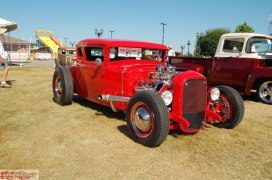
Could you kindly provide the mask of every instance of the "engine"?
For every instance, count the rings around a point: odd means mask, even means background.
[[[155,67],[155,72],[150,72],[148,78],[140,79],[138,82],[137,87],[135,90],[136,92],[140,91],[144,91],[148,90],[156,92],[161,96],[167,106],[170,105],[173,99],[172,90],[173,82],[173,78],[178,74],[182,72],[176,72],[176,67],[171,65],[163,66],[164,65],[159,65]]]

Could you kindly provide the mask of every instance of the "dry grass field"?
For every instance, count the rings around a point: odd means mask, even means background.
[[[60,106],[52,101],[53,96],[51,84],[54,69],[50,67],[11,67],[10,73],[8,77],[9,82],[14,86],[10,89],[0,88],[1,101],[0,114],[0,170],[39,170],[40,180],[64,180],[117,179],[155,179],[222,180],[236,179],[243,180],[272,180],[272,106],[263,104],[249,98],[244,100],[246,110],[244,119],[239,126],[231,130],[221,129],[208,125],[198,133],[190,136],[179,131],[171,131],[166,140],[159,148],[148,148],[134,142],[130,137],[127,130],[124,113],[115,113],[109,108],[95,104],[75,95],[71,106]]]

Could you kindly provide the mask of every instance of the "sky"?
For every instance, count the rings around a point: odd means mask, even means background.
[[[65,0],[1,0],[0,7],[1,5],[0,18],[19,24],[17,30],[4,34],[17,38],[36,43],[35,30],[53,31],[53,36],[64,44],[66,39],[66,45],[70,46],[71,43],[90,38],[97,38],[93,29],[103,29],[104,32],[100,38],[111,38],[110,30],[113,31],[112,38],[117,39],[124,39],[150,42],[162,44],[164,26],[164,44],[168,46],[173,46],[174,51],[181,51],[181,45],[185,45],[184,53],[188,52],[187,42],[190,40],[191,44],[189,48],[190,53],[193,53],[196,40],[196,33],[204,33],[208,30],[221,27],[230,29],[230,31],[234,31],[236,27],[246,21],[250,27],[251,25],[256,33],[266,34],[270,33],[269,29],[271,25],[269,22],[269,18],[272,13],[272,0],[205,0],[134,0]],[[167,25],[160,25],[164,23]]]

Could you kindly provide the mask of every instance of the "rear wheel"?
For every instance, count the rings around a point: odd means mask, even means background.
[[[70,71],[67,67],[61,66],[55,70],[53,77],[53,81],[52,85],[53,89],[54,101],[58,104],[63,105],[67,105],[72,103],[73,93],[74,86],[73,83],[72,76]]]
[[[272,80],[264,80],[260,82],[257,87],[257,96],[259,100],[263,103],[268,104],[272,104]]]
[[[167,109],[165,104],[159,95],[155,92],[151,92],[143,91],[144,92],[139,92],[134,95],[130,100],[128,106],[126,114],[126,118],[128,129],[131,135],[133,140],[143,145],[150,147],[156,147],[163,143],[167,136],[169,132],[169,126],[170,122]]]
[[[216,87],[220,89],[220,95],[219,99],[210,106],[210,109],[218,114],[222,117],[222,120],[214,123],[212,124],[215,126],[223,128],[231,129],[235,127],[242,121],[244,114],[244,103],[242,98],[238,92],[232,88],[227,86],[220,86]]]

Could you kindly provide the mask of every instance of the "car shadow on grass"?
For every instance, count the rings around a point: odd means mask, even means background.
[[[179,138],[181,136],[189,136],[197,134],[199,132],[192,133],[188,133],[184,132],[180,129],[170,129],[169,131],[169,135],[175,138]],[[203,127],[204,128],[200,130],[203,131],[209,131],[213,128],[215,127],[209,123],[208,123]]]
[[[74,95],[73,98],[73,103],[76,103],[84,107],[89,108],[96,111],[96,115],[99,115],[104,116],[108,118],[114,118],[118,120],[125,121],[126,121],[126,114],[122,112],[113,112],[111,108],[92,102],[78,95]],[[186,133],[182,131],[179,129],[170,129],[169,131],[169,135],[175,138],[179,138],[181,136],[189,136],[194,134],[196,133]],[[127,125],[119,125],[121,126],[117,126],[117,128],[122,134],[131,139],[132,139],[128,130]],[[208,129],[212,127],[206,126],[202,129],[205,130],[210,130]]]
[[[78,95],[74,95],[73,98],[73,103],[76,103],[84,107],[89,108],[98,112],[94,113],[99,116],[104,116],[108,118],[113,118],[122,121],[126,121],[125,116],[126,116],[124,112],[120,111],[121,112],[115,112],[109,107],[104,106],[90,101]],[[117,129],[123,134],[127,137],[131,139],[132,140],[131,136],[130,135],[126,125],[119,125],[121,126],[117,126]]]
[[[123,111],[117,112],[115,112],[109,107],[104,106],[90,101],[78,95],[74,95],[73,98],[73,102],[78,104],[84,107],[89,108],[98,112],[94,113],[97,115],[101,115],[105,116],[109,118],[114,118],[118,120],[125,121],[125,113],[121,112]]]
[[[257,97],[257,94],[255,93],[251,93],[250,96],[241,95],[242,99],[245,101],[259,102],[260,102]]]
[[[120,132],[124,135],[132,140],[132,139],[128,130],[127,125],[121,125],[117,127]]]
[[[169,133],[168,135],[173,137],[176,138],[181,138],[183,136],[190,136],[195,134],[197,133],[186,133],[178,129],[171,129],[170,131],[169,129]],[[117,127],[120,132],[124,135],[132,140],[133,140],[128,130],[127,125],[121,125]]]

